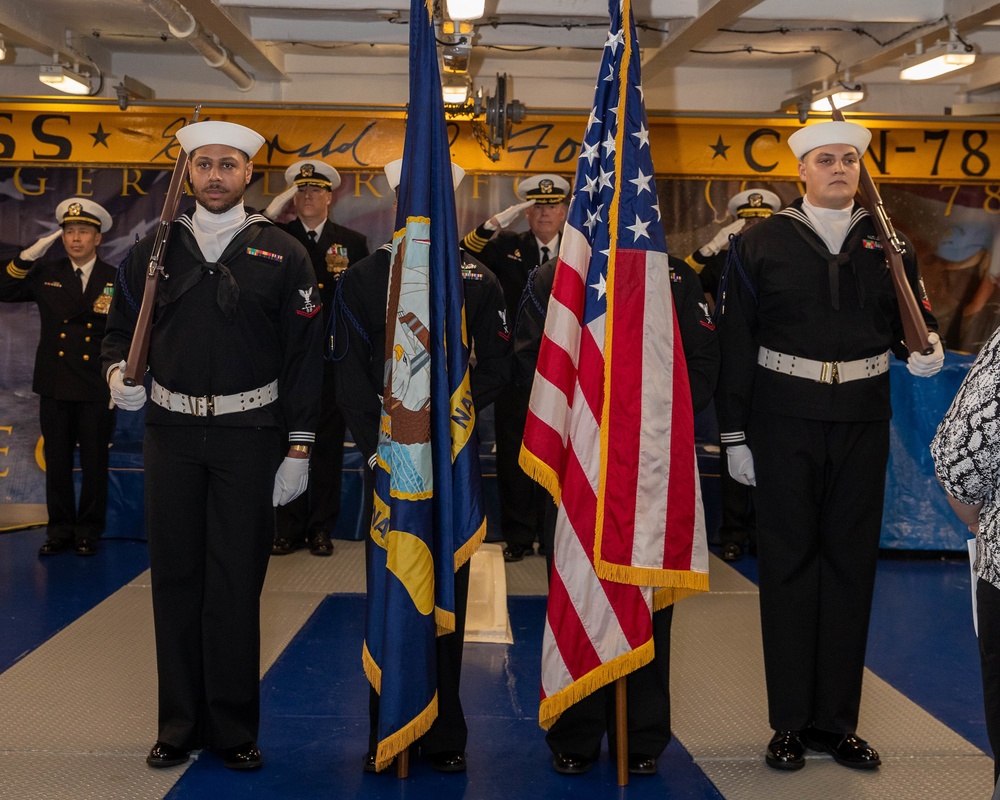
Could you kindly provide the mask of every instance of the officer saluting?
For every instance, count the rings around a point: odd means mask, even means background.
[[[289,200],[293,200],[296,218],[280,226],[305,246],[310,256],[324,309],[324,324],[328,326],[336,282],[346,268],[369,254],[365,235],[330,220],[329,213],[335,203],[335,190],[341,185],[341,177],[334,167],[315,159],[297,161],[285,170],[285,179],[289,188],[272,201],[265,213],[270,219],[276,219]],[[336,401],[335,368],[333,363],[325,361],[324,369],[321,415],[310,463],[311,473],[308,492],[277,510],[273,555],[285,555],[308,543],[311,555],[330,556],[334,550],[330,535],[337,522],[340,506],[343,449],[346,425]]]
[[[570,185],[563,177],[553,174],[540,174],[523,179],[516,189],[523,201],[495,215],[464,237],[462,246],[495,273],[503,289],[505,301],[513,322],[530,272],[541,264],[558,255],[562,230],[567,214]],[[528,407],[530,390],[512,386],[496,400],[495,417],[498,486],[500,497],[501,525],[505,546],[503,553],[506,561],[515,562],[534,552],[534,539],[541,536],[551,500],[547,492],[524,473],[518,462]],[[525,214],[530,229],[522,233],[504,231],[495,236],[495,232],[511,224],[521,213]]]
[[[0,302],[36,302],[41,317],[41,334],[35,358],[33,389],[40,397],[40,420],[46,469],[47,539],[38,552],[43,556],[53,555],[75,546],[78,555],[94,555],[104,529],[107,497],[108,448],[115,418],[109,407],[108,390],[100,368],[100,353],[116,270],[95,254],[103,233],[112,227],[112,218],[102,206],[88,198],[72,197],[58,204],[55,217],[62,228],[38,240],[12,260],[0,276]],[[78,442],[82,476],[81,496],[77,506],[73,481],[73,454]],[[44,261],[40,260],[60,236],[67,254],[65,258]]]

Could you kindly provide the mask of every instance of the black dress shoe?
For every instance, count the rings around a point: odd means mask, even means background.
[[[164,768],[176,766],[186,763],[189,759],[190,755],[190,751],[167,744],[163,742],[157,741],[152,748],[146,758],[146,762],[150,767],[157,768]]]
[[[733,542],[725,545],[721,552],[721,559],[727,562],[734,562],[742,558],[743,552],[742,546],[737,543]]]
[[[862,769],[870,769],[878,767],[881,763],[879,755],[865,740],[861,739],[854,734],[833,733],[810,727],[803,734],[805,746],[812,750],[831,754],[837,763],[851,768]]]
[[[285,537],[276,537],[271,550],[272,555],[289,555],[297,549],[294,543],[289,539]]]
[[[640,754],[629,754],[628,759],[628,773],[636,775],[653,775],[657,773],[657,759],[651,756]]]
[[[805,762],[804,755],[804,747],[799,731],[777,731],[770,741],[766,750],[765,759],[768,766],[781,770],[797,770],[802,768]]]
[[[365,756],[363,762],[363,772],[375,774],[379,771],[376,768],[376,751],[368,751]],[[396,760],[394,757],[390,763],[390,767],[395,764]]]
[[[505,562],[519,562],[526,556],[534,555],[533,545],[507,544],[503,550],[503,557]]]
[[[465,772],[467,768],[465,753],[460,751],[443,751],[443,752],[431,754],[426,754],[425,758],[436,771],[445,772]]]
[[[222,758],[224,766],[230,769],[241,770],[255,769],[261,767],[263,763],[262,755],[254,743],[250,742],[238,746],[218,750],[218,754]]]
[[[73,540],[68,540],[48,538],[39,549],[38,555],[43,556],[48,556],[55,555],[70,549],[73,545]]]
[[[98,547],[96,542],[87,540],[78,542],[75,547],[75,554],[81,556],[91,556],[96,555],[98,551]]]
[[[324,531],[317,531],[312,534],[309,541],[309,547],[311,555],[327,557],[333,554],[334,546],[328,534]]]
[[[561,774],[582,774],[588,772],[591,768],[593,760],[582,755],[570,753],[556,753],[552,760],[552,765],[555,771]]]

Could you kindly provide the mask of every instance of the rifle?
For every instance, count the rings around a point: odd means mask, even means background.
[[[141,305],[122,378],[125,386],[135,386],[143,381],[146,370],[153,315],[155,309],[157,288],[163,273],[165,253],[172,223],[176,215],[185,179],[188,155],[182,148],[175,164],[156,231],[145,280]],[[200,113],[200,105],[195,108],[191,123],[196,122]]]
[[[930,355],[933,349],[928,340],[927,327],[905,273],[902,257],[907,247],[894,228],[877,189],[864,161],[863,154],[859,154],[860,172],[859,189],[862,203],[872,217],[887,261],[900,310],[906,346],[909,351]],[[831,103],[834,121],[846,121],[842,112]]]

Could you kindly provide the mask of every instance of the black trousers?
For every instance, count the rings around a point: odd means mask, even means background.
[[[743,546],[749,541],[754,546],[756,542],[756,517],[751,488],[733,479],[729,473],[725,446],[722,446],[720,456],[720,483],[722,510],[722,523],[717,534],[721,545],[733,543]]]
[[[332,533],[340,514],[343,454],[346,429],[345,420],[336,402],[335,389],[335,365],[324,361],[321,414],[310,459],[310,473],[308,490],[290,503],[276,508],[276,537],[288,539],[297,545],[318,532]]]
[[[114,428],[114,414],[107,402],[59,400],[48,397],[40,397],[40,427],[43,438],[43,451],[46,464],[46,500],[48,516],[47,534],[50,539],[62,541],[94,542],[104,533],[108,490],[108,451]],[[73,478],[74,453],[78,444],[82,477],[80,497],[77,504]]]
[[[774,730],[800,730],[810,725],[832,733],[854,733],[857,726],[869,621],[879,544],[889,437],[889,420],[870,422],[826,422],[754,412],[748,433],[755,464],[761,619],[770,723]]]
[[[541,539],[546,505],[552,502],[549,493],[523,471],[518,462],[528,407],[529,393],[510,388],[495,400],[496,463],[502,533],[505,543],[531,547],[536,538]]]
[[[976,587],[978,626],[978,642],[980,655],[986,727],[989,740],[994,757],[994,783],[1000,780],[1000,696],[1000,589],[979,578]]]
[[[455,632],[436,638],[438,714],[428,731],[418,741],[424,756],[453,751],[465,752],[468,732],[460,697],[460,685],[471,561],[467,560],[455,573]],[[369,715],[370,721],[369,750],[374,751],[378,744],[377,728],[379,709],[379,695],[372,686],[369,693]],[[365,531],[370,529],[374,488],[374,473],[366,465],[364,473]],[[366,562],[373,545],[369,536],[366,540]]]
[[[275,473],[282,457],[282,434],[276,429],[172,426],[147,426],[144,440],[146,523],[149,544],[159,700],[158,739],[179,748],[232,747],[257,740],[259,720],[260,641],[260,597],[273,540],[274,524],[272,496]]]
[[[669,679],[670,673],[670,640],[673,612],[672,605],[653,613],[653,636],[655,656],[651,662],[626,676],[628,754],[659,757],[671,740]],[[603,738],[607,732],[609,753],[615,753],[617,745],[615,718],[615,685],[610,684],[584,698],[567,709],[546,733],[546,741],[552,752],[578,754],[595,760],[599,755]]]

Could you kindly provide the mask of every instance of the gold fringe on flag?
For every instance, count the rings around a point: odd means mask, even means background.
[[[561,488],[559,476],[553,468],[533,453],[528,450],[522,441],[518,460],[519,464],[526,474],[549,492],[557,506],[561,503]]]
[[[547,731],[558,719],[564,711],[590,694],[649,663],[654,658],[654,644],[651,637],[647,642],[628,652],[599,666],[554,695],[547,697],[541,702],[539,710],[539,725]]]

